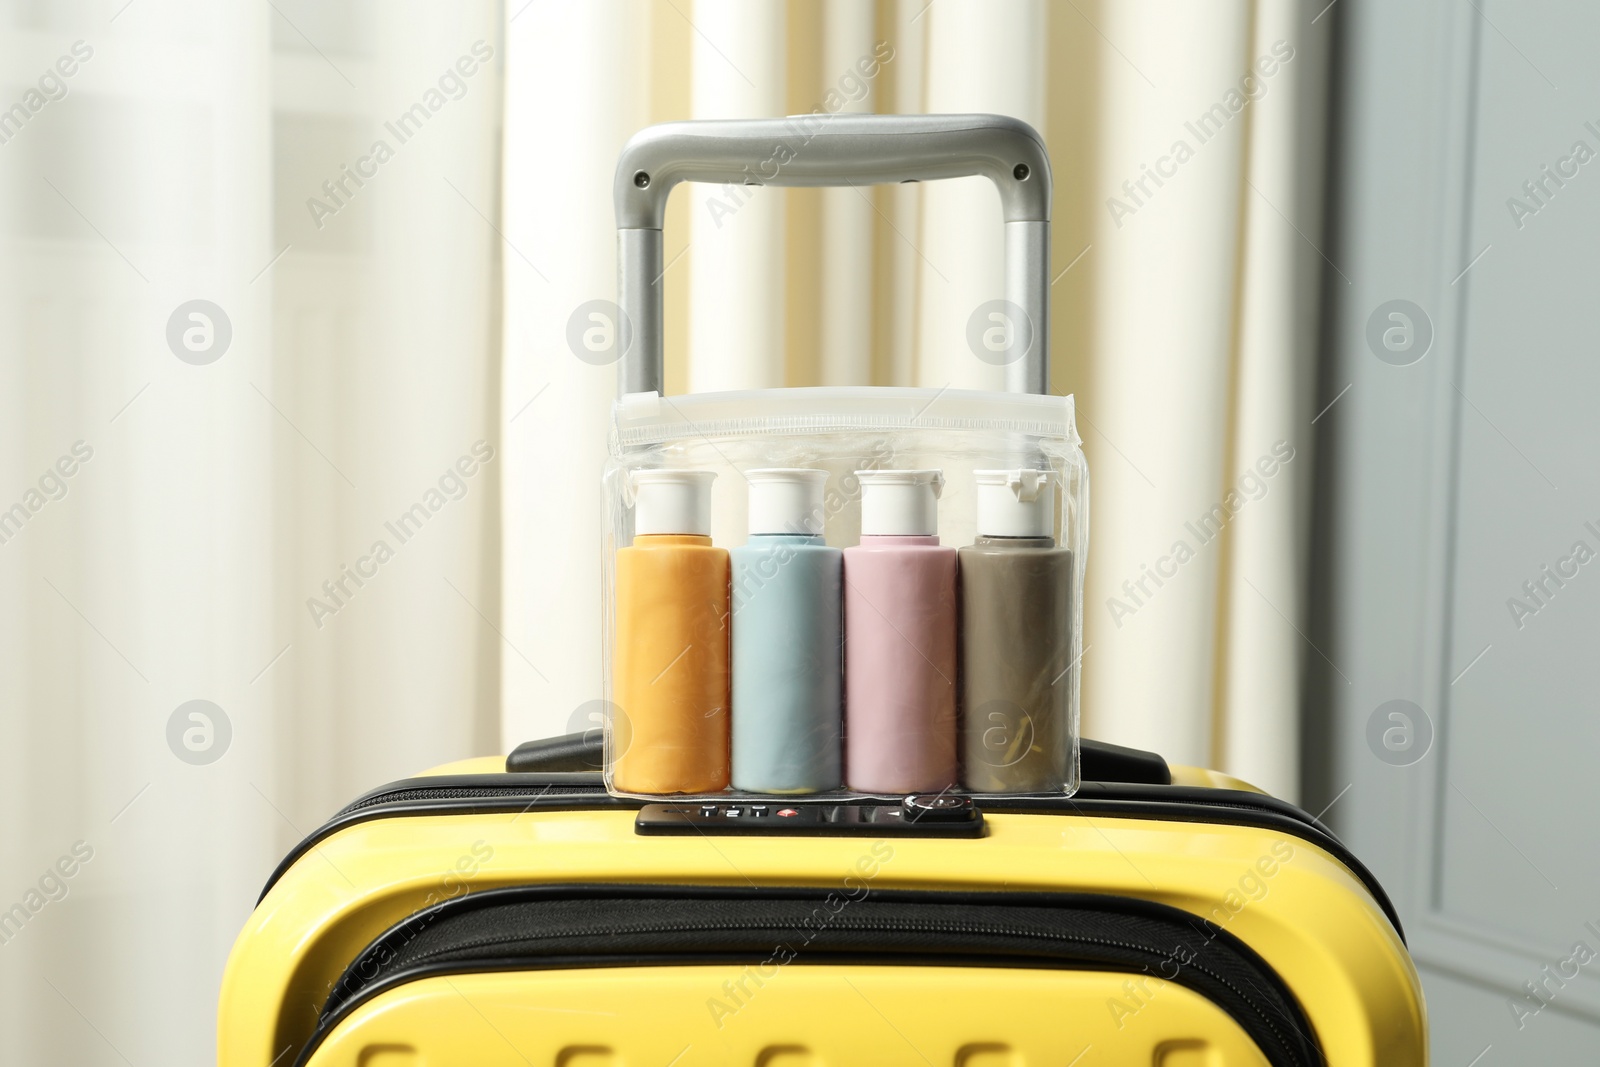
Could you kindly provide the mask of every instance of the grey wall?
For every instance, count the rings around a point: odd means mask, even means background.
[[[1318,424],[1320,459],[1313,639],[1338,669],[1312,658],[1307,806],[1321,808],[1396,897],[1428,992],[1436,1065],[1600,1063],[1600,713],[1600,363],[1597,240],[1600,236],[1600,8],[1574,0],[1344,1],[1332,12],[1339,20],[1329,259],[1329,325],[1318,408],[1344,393]],[[1525,993],[1528,982],[1544,983],[1538,1000]],[[1523,584],[1543,582],[1536,601]]]

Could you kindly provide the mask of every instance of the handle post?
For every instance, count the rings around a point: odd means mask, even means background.
[[[664,395],[664,356],[663,231],[659,228],[626,228],[618,230],[619,302],[623,317],[621,328],[628,338],[619,373],[619,394],[654,391]]]

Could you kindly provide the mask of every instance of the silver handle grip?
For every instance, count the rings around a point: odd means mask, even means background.
[[[1001,115],[881,115],[833,114],[770,119],[675,122],[648,127],[631,138],[621,153],[614,179],[614,200],[619,236],[619,303],[625,319],[618,329],[628,340],[619,375],[619,392],[663,391],[663,226],[666,202],[673,187],[683,181],[784,186],[826,186],[897,183],[982,175],[992,180],[1000,194],[1006,237],[1006,295],[1030,320],[1032,343],[1024,356],[1007,366],[1007,389],[1022,392],[1048,393],[1049,234],[1052,184],[1048,156],[1040,135],[1024,121]]]

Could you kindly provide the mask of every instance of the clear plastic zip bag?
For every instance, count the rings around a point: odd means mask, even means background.
[[[613,459],[606,476],[608,515],[607,787],[628,796],[755,794],[1071,793],[1077,787],[1077,711],[1088,480],[1069,398],[935,390],[862,388],[629,397],[619,404]]]

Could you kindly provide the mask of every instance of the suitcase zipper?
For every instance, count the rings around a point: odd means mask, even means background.
[[[513,887],[462,896],[411,916],[380,936],[348,967],[323,1007],[316,1032],[298,1062],[304,1063],[327,1033],[369,1000],[399,985],[433,976],[497,971],[742,962],[791,963],[963,966],[1121,971],[1178,983],[1205,997],[1237,1022],[1275,1067],[1313,1067],[1324,1062],[1309,1022],[1281,979],[1247,945],[1205,920],[1165,905],[1127,898],[1074,894],[874,890],[850,901],[825,889],[586,885]]]
[[[335,815],[335,819],[375,807],[394,804],[402,804],[413,801],[485,799],[524,795],[529,791],[525,788],[486,787],[422,787],[396,790],[368,796],[351,803]],[[592,796],[596,790],[584,789],[575,789],[568,787],[554,796]],[[535,796],[544,797],[552,794],[541,792]]]

